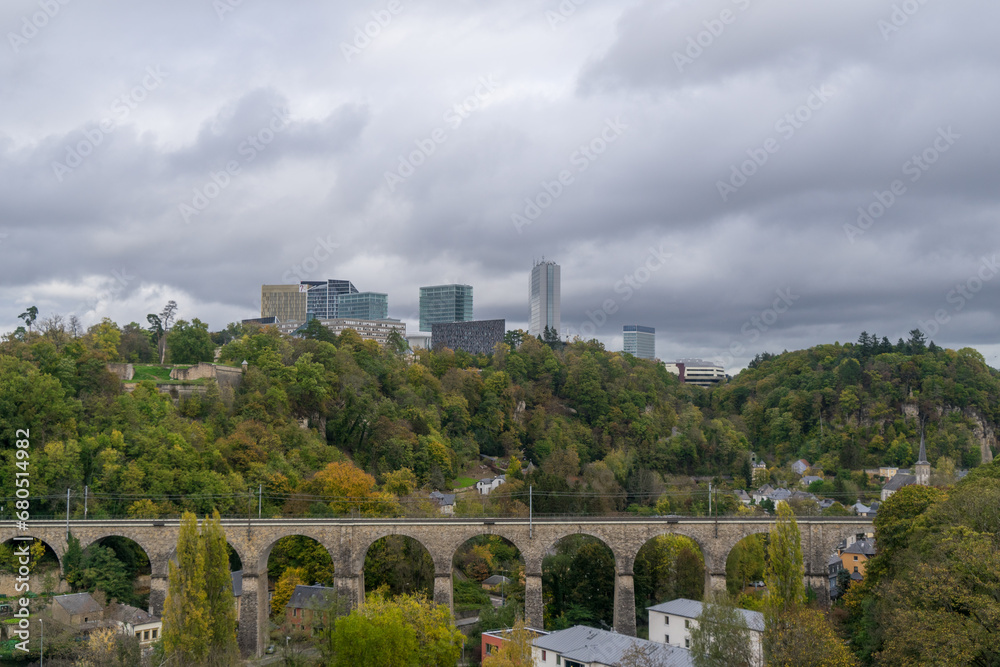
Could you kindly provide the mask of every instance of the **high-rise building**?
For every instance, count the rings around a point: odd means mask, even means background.
[[[302,321],[306,320],[308,286],[304,284],[298,285],[261,285],[261,318],[275,317],[279,321]]]
[[[560,330],[560,267],[554,261],[547,261],[543,260],[535,264],[531,272],[529,284],[529,305],[530,309],[529,328],[529,334],[535,336],[543,334],[546,327],[557,334]]]
[[[629,353],[636,357],[650,360],[655,359],[655,328],[639,325],[623,325],[623,335],[624,343],[623,348],[624,352]]]
[[[434,323],[447,323],[473,321],[473,289],[471,285],[450,284],[443,285],[420,287],[419,294],[419,331],[430,332]]]
[[[301,283],[308,286],[308,299],[307,310],[319,319],[330,319],[339,317],[338,305],[339,298],[344,295],[358,294],[359,290],[348,280],[330,280],[324,281],[310,281]]]
[[[387,307],[387,294],[372,292],[354,292],[336,295],[336,318],[351,318],[371,320],[384,320],[388,318]]]

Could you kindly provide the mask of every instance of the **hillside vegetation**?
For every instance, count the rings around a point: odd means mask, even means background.
[[[246,514],[249,496],[262,488],[266,514],[415,511],[415,503],[400,502],[420,488],[446,489],[484,454],[514,461],[509,481],[491,501],[493,511],[524,512],[530,483],[537,512],[605,512],[646,507],[674,511],[704,511],[704,501],[681,475],[734,476],[736,487],[748,486],[750,450],[775,467],[803,457],[828,475],[884,464],[905,466],[914,462],[922,423],[932,464],[945,456],[960,466],[974,466],[990,454],[1000,410],[1000,379],[974,349],[945,350],[926,344],[918,331],[894,346],[864,334],[858,344],[821,345],[807,350],[759,357],[728,384],[709,390],[683,385],[660,364],[605,350],[598,341],[548,344],[514,331],[490,357],[449,351],[405,353],[401,341],[384,348],[349,331],[338,337],[312,326],[304,339],[289,339],[272,330],[230,325],[220,361],[250,365],[236,394],[224,397],[214,383],[177,405],[148,381],[129,393],[105,369],[106,362],[128,360],[144,330],[132,323],[118,339],[107,320],[77,338],[56,325],[40,332],[7,336],[0,347],[0,447],[8,465],[14,465],[14,429],[31,429],[32,497],[50,500],[46,508],[53,514],[64,511],[65,490],[89,488],[89,516],[178,514],[181,510]],[[0,494],[13,497],[13,476],[4,477]]]

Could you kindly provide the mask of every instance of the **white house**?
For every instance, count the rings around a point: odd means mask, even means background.
[[[139,641],[141,646],[147,646],[160,639],[160,635],[162,631],[162,622],[160,618],[151,615],[145,611],[128,605],[118,604],[111,604],[105,611],[105,620],[115,623],[127,635],[135,636]]]
[[[489,494],[493,490],[505,482],[505,475],[500,475],[491,479],[487,478],[481,479],[476,483],[476,487],[480,494],[485,495]]]
[[[808,461],[804,459],[800,459],[791,463],[791,469],[797,474],[802,475],[811,467]]]
[[[565,630],[553,632],[535,639],[532,648],[533,663],[535,667],[611,667],[621,661],[626,652],[636,645],[650,658],[651,663],[664,667],[694,667],[690,651],[617,633],[584,626],[575,626]]]
[[[648,608],[650,640],[681,648],[690,649],[691,643],[691,630],[697,627],[698,619],[702,612],[703,603],[683,598],[680,598]],[[762,641],[764,629],[764,619],[762,613],[740,609],[750,631],[756,667],[763,667],[763,657]]]

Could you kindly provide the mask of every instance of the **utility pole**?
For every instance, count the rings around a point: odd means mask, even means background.
[[[533,502],[532,487],[533,486],[529,485],[529,539],[533,539],[533,524],[532,520],[533,508]]]
[[[712,484],[713,483],[709,482],[709,491],[708,498],[709,504],[708,511],[710,518],[712,515]]]
[[[260,484],[259,491],[258,515],[259,520],[261,518],[262,506],[262,484]]]
[[[70,490],[68,487],[67,491],[66,510],[66,526],[67,540],[69,539],[70,533],[69,522],[70,500]]]
[[[85,486],[85,513],[84,517],[85,521],[87,519],[88,509],[89,486]]]

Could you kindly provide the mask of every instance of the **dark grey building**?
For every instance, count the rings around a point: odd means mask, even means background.
[[[505,333],[505,319],[500,319],[462,322],[438,323],[432,323],[432,339],[431,343],[433,349],[449,348],[455,350],[463,350],[472,354],[492,354],[496,344],[503,341]]]

